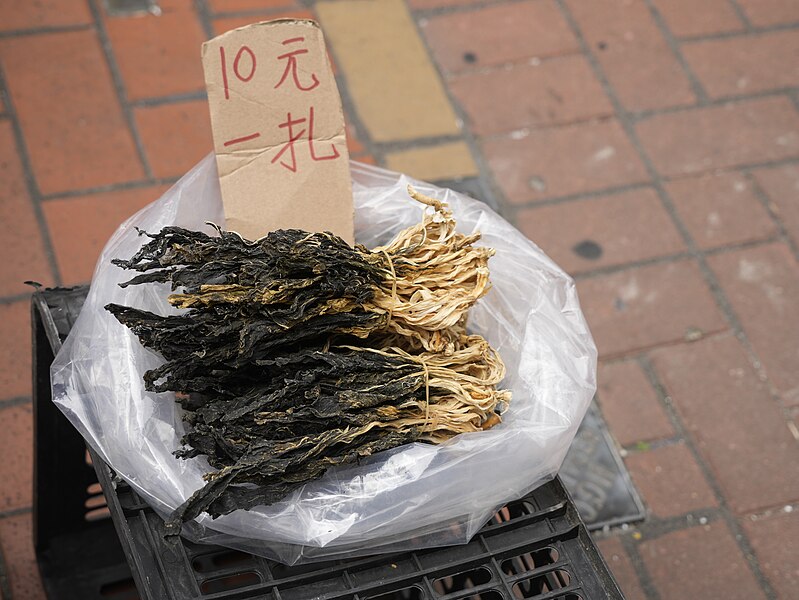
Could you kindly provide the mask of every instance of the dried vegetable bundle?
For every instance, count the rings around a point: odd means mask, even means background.
[[[187,311],[168,317],[114,304],[105,307],[136,334],[143,345],[161,354],[167,362],[144,375],[147,390],[177,392],[189,426],[178,457],[205,456],[216,471],[205,474],[206,484],[174,512],[168,526],[178,532],[181,524],[205,511],[214,516],[277,501],[330,468],[412,441],[443,442],[455,435],[492,427],[510,399],[510,392],[496,389],[506,370],[499,356],[481,336],[466,334],[466,312],[489,288],[487,262],[494,250],[472,245],[480,236],[456,233],[454,220],[446,205],[408,189],[412,197],[434,208],[420,223],[403,231],[388,245],[369,250],[357,244],[354,248],[330,233],[278,230],[253,243],[221,230],[216,237],[171,226],[154,235],[130,260],[113,261],[121,267],[141,273],[122,286],[154,282],[169,282],[174,292],[168,302]]]

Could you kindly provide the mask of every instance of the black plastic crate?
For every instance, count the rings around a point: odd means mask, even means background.
[[[49,366],[77,316],[88,289],[82,288],[39,291],[33,297],[35,452],[34,539],[41,574],[50,599],[171,599],[362,600],[519,600],[530,598],[563,600],[623,598],[559,478],[501,509],[468,544],[406,553],[308,564],[290,567],[252,555],[216,546],[195,544],[180,538],[163,539],[164,521],[94,453],[86,450],[82,438],[51,402]]]

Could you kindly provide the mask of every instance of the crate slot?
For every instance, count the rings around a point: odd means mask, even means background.
[[[422,590],[419,586],[414,585],[409,587],[367,598],[367,600],[424,600],[425,596]]]
[[[135,583],[132,578],[128,578],[121,581],[105,584],[100,587],[99,593],[102,598],[107,598],[110,600],[139,600],[140,598]]]
[[[84,505],[87,509],[96,509],[101,508],[108,505],[107,504],[104,494],[99,494],[90,496],[85,500]]]
[[[85,521],[90,522],[94,522],[104,520],[110,518],[110,511],[106,505],[102,507],[87,511],[84,516]]]
[[[350,598],[352,589],[345,575],[341,570],[326,571],[323,578],[320,574],[315,574],[306,579],[302,579],[289,583],[280,584],[278,590],[282,600],[307,600],[311,598],[321,598],[325,597],[338,598]]]
[[[489,589],[465,598],[462,600],[504,600],[504,597],[501,592],[497,590]]]
[[[501,565],[502,572],[510,576],[523,574],[555,563],[559,557],[558,551],[552,547],[547,547],[542,549],[529,552],[518,555],[503,561]]]
[[[484,567],[480,567],[454,574],[450,576],[439,578],[433,581],[433,589],[439,594],[444,595],[456,592],[473,589],[478,586],[488,584],[492,579],[492,574],[490,570]]]
[[[559,569],[554,571],[548,572],[529,579],[518,582],[513,586],[512,590],[514,597],[519,599],[534,598],[543,594],[567,587],[571,583],[571,578],[568,572],[563,569]]]
[[[416,566],[413,561],[408,558],[395,559],[390,562],[382,562],[378,564],[369,565],[363,568],[349,570],[351,576],[356,585],[367,585],[374,581],[386,581],[414,574],[417,570]]]
[[[336,571],[335,567],[339,564],[337,561],[321,562],[288,566],[281,563],[270,563],[270,569],[273,579],[277,582],[284,580],[293,580],[297,579],[302,575],[311,577],[318,574],[323,577],[327,575],[331,570]]]
[[[252,586],[262,583],[261,578],[255,571],[246,571],[241,573],[208,579],[201,584],[200,588],[203,594],[214,594]]]
[[[232,550],[200,555],[192,560],[192,567],[196,572],[201,574],[212,573],[220,570],[240,567],[250,569],[255,566],[255,561],[253,555],[238,551]]]
[[[509,522],[522,517],[536,513],[534,506],[530,502],[524,501],[516,501],[508,504],[495,513],[487,525],[499,524]]]

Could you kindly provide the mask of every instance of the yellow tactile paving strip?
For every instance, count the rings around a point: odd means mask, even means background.
[[[346,76],[347,85],[359,116],[375,142],[388,142],[449,135],[459,135],[460,131],[456,114],[405,4],[402,0],[346,0],[317,3],[316,10],[322,26],[337,63]]]

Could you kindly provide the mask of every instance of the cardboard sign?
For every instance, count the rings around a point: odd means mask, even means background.
[[[332,231],[350,243],[354,240],[352,191],[343,115],[339,94],[327,56],[323,35],[318,25],[310,20],[283,19],[249,25],[223,34],[203,44],[202,57],[227,229],[256,240],[274,229],[297,228],[312,231]]]

